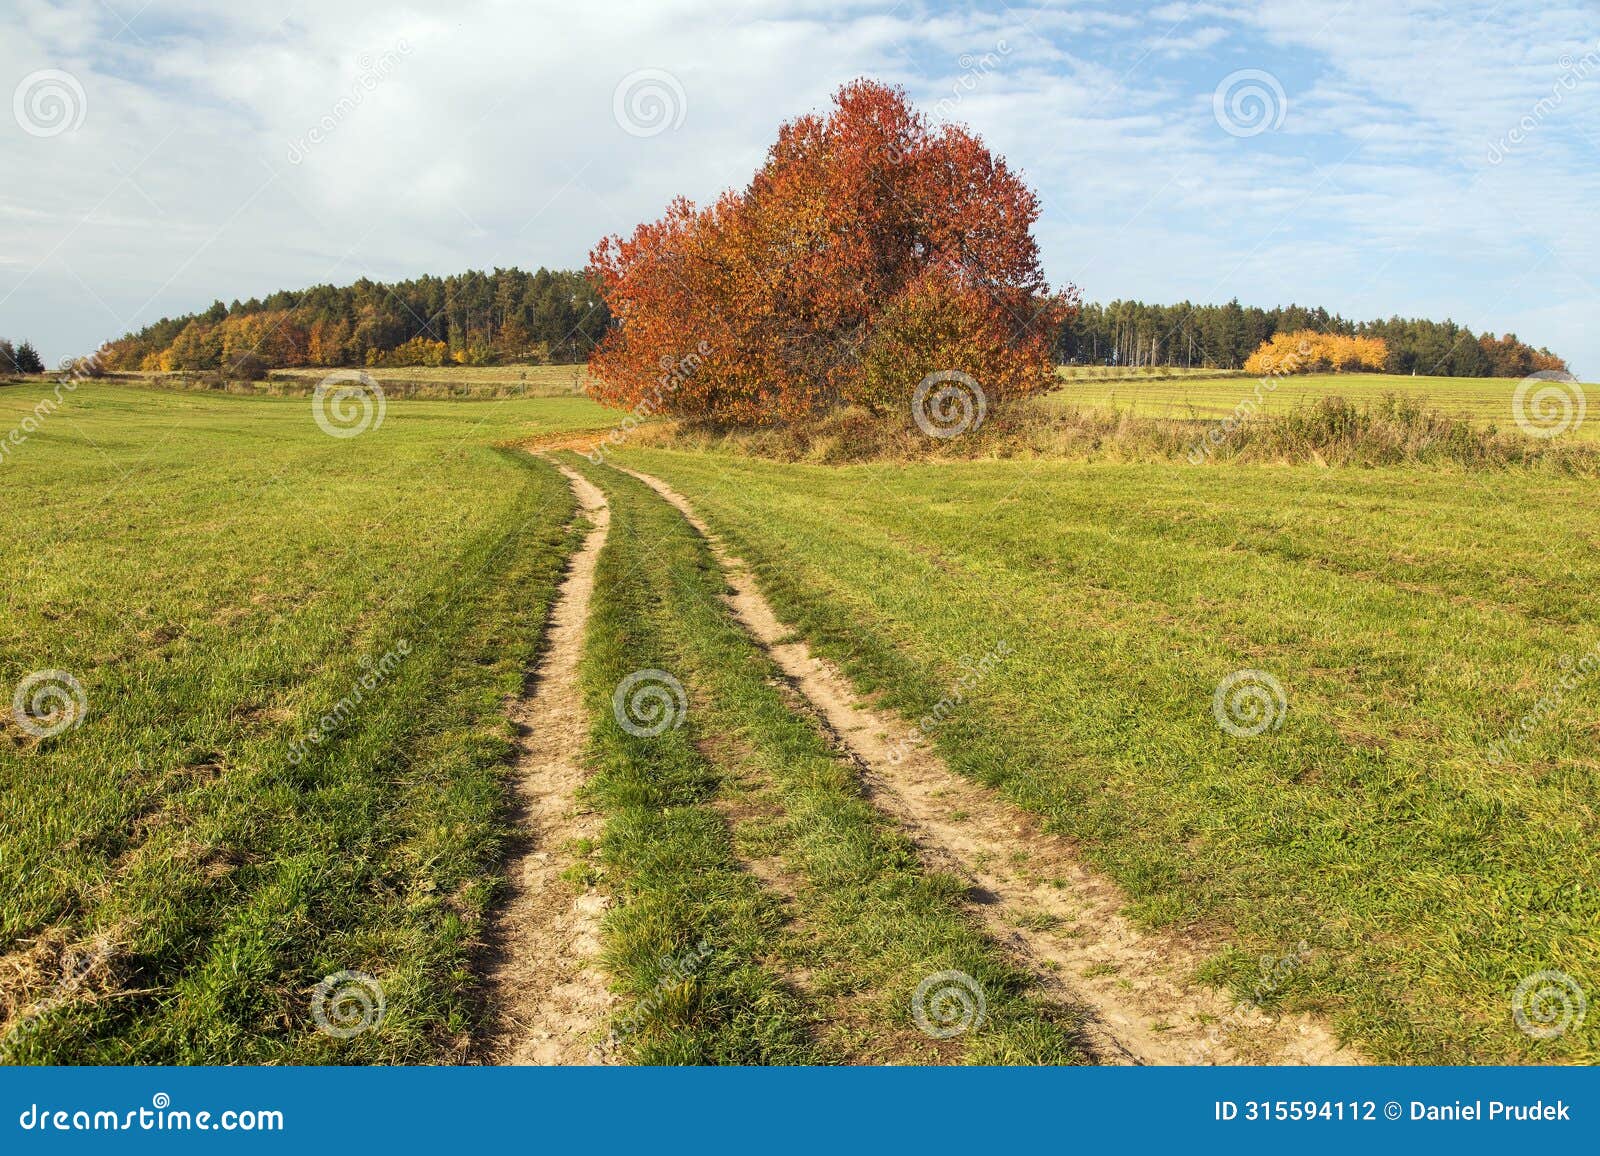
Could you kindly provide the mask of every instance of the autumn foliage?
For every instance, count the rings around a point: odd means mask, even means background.
[[[1247,373],[1264,376],[1280,376],[1302,373],[1349,372],[1356,371],[1383,372],[1389,359],[1386,341],[1379,338],[1325,333],[1313,330],[1277,334],[1260,346],[1245,362],[1244,369]]]
[[[593,397],[617,407],[743,424],[787,422],[849,402],[880,412],[906,407],[920,380],[937,371],[960,371],[978,381],[991,408],[1050,384],[1050,339],[1076,303],[1076,292],[1050,293],[1030,230],[1040,211],[1037,197],[1007,165],[962,127],[931,127],[897,88],[859,80],[838,91],[831,111],[786,122],[750,185],[702,208],[676,199],[661,219],[600,243],[590,256],[591,270],[615,321],[590,361]]]
[[[540,269],[531,273],[513,267],[382,283],[363,278],[348,286],[320,285],[224,305],[220,300],[202,312],[161,319],[102,346],[97,362],[109,372],[229,371],[238,358],[249,354],[271,369],[307,366],[439,366],[582,361],[606,327],[607,317],[595,291],[582,271]]]

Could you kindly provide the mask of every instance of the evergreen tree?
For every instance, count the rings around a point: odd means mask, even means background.
[[[45,367],[36,350],[29,341],[24,340],[15,349],[12,360],[17,372],[28,374],[44,373]]]

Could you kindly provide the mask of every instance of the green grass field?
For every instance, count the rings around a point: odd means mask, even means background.
[[[598,411],[584,399],[471,405],[391,401],[382,424],[350,439],[325,435],[307,400],[222,397],[83,384],[8,452],[0,471],[10,517],[0,581],[0,673],[8,697],[0,741],[0,958],[8,1059],[118,1063],[438,1059],[450,1055],[475,1013],[470,956],[494,889],[504,822],[500,769],[509,743],[501,701],[519,688],[568,544],[571,493],[557,473],[492,443],[533,430],[592,424]],[[389,999],[384,1025],[339,1049],[305,1015],[313,984],[341,969],[379,976]],[[62,669],[80,682],[87,705],[81,726],[41,740],[14,724],[8,696],[26,673]],[[46,389],[0,390],[0,432],[21,425]],[[64,958],[81,962],[80,982],[59,992]],[[49,1010],[16,1030],[15,1016],[41,1004]]]
[[[1516,1029],[1511,992],[1540,970],[1600,982],[1599,520],[1592,478],[1521,469],[1370,468],[1027,459],[825,466],[627,444],[612,456],[670,481],[754,568],[777,611],[880,706],[924,718],[977,656],[1009,650],[931,737],[953,769],[1027,807],[1124,889],[1136,919],[1211,946],[1202,978],[1246,994],[1263,955],[1304,957],[1267,1004],[1324,1017],[1375,1061],[1600,1062],[1600,1016],[1548,1041]],[[579,538],[569,486],[549,464],[504,446],[532,437],[613,427],[618,417],[581,397],[388,401],[382,422],[350,437],[324,433],[310,400],[84,383],[41,412],[49,385],[0,388],[0,480],[12,518],[1,570],[0,687],[8,696],[32,672],[67,671],[83,690],[82,724],[42,737],[0,712],[0,1010],[5,1062],[437,1062],[463,1059],[483,1017],[482,955],[512,837],[507,700],[524,691],[565,559]],[[607,825],[584,865],[617,902],[604,923],[603,968],[621,999],[622,1057],[638,1062],[1082,1062],[1077,1020],[971,917],[965,882],[929,867],[722,602],[726,579],[678,512],[630,476],[566,453],[609,497],[612,527],[598,564],[581,674],[589,710],[588,799]],[[908,1023],[907,988],[952,967],[979,977],[990,1002],[983,1032],[935,1044]],[[646,667],[674,672],[690,703],[684,726],[646,742],[619,727],[610,700],[621,677]],[[376,976],[387,1000],[382,1023],[350,1040],[321,1033],[306,1012],[319,979],[344,970]],[[1220,726],[1217,687],[1239,671],[1283,690],[1264,734]],[[664,987],[663,961],[709,946],[693,981]],[[1493,407],[1489,385],[1461,384],[1472,405]]]
[[[1222,419],[1233,413],[1245,398],[1259,404],[1263,413],[1285,413],[1297,405],[1332,395],[1339,395],[1359,404],[1371,402],[1391,393],[1420,398],[1445,414],[1506,429],[1516,429],[1511,401],[1520,380],[1507,378],[1412,377],[1378,374],[1311,374],[1270,379],[1267,386],[1257,390],[1263,379],[1245,375],[1209,376],[1201,374],[1109,380],[1065,377],[1071,371],[1063,370],[1063,385],[1049,396],[1054,402],[1096,409],[1115,409],[1144,417]],[[1600,422],[1586,421],[1564,436],[1592,440],[1600,438]],[[1589,386],[1587,392],[1600,405],[1600,387]]]
[[[1594,581],[1600,537],[1592,484],[1505,472],[1476,478],[1426,471],[1328,471],[1239,466],[1195,474],[1157,465],[1085,465],[1042,461],[830,468],[641,449],[622,459],[671,481],[754,564],[781,612],[857,679],[913,719],[930,710],[973,657],[1006,640],[1015,654],[936,735],[949,762],[1042,814],[1130,892],[1136,912],[1152,924],[1203,929],[1234,945],[1213,959],[1211,978],[1248,988],[1258,955],[1314,944],[1319,965],[1298,972],[1279,994],[1286,1006],[1324,1012],[1378,1060],[1479,1062],[1600,1059],[1600,1032],[1593,1023],[1558,1040],[1535,1042],[1514,1027],[1508,1003],[1520,978],[1544,969],[1600,976],[1598,680],[1585,679],[1498,765],[1492,747],[1599,642]],[[1225,733],[1213,716],[1214,690],[1227,674],[1261,669],[1280,681],[1288,704],[1280,730],[1249,738]]]

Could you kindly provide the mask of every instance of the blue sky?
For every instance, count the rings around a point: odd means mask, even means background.
[[[1038,232],[1052,280],[1077,284],[1087,298],[1320,304],[1358,319],[1393,314],[1445,317],[1552,347],[1588,379],[1600,378],[1600,23],[1593,5],[1375,2],[977,5],[788,3],[347,3],[227,5],[135,0],[12,1],[0,17],[0,81],[14,98],[0,135],[0,336],[32,338],[52,362],[160,317],[281,288],[507,265],[578,266],[596,239],[656,215],[674,194],[703,200],[748,178],[782,119],[821,106],[840,83],[863,74],[898,83],[935,116],[964,120],[1033,181],[1045,204]]]

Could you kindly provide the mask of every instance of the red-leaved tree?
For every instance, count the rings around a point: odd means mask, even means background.
[[[840,89],[827,116],[808,115],[785,124],[749,186],[701,209],[679,198],[662,219],[599,243],[589,265],[615,320],[590,362],[595,398],[620,408],[746,424],[786,423],[852,401],[880,412],[906,406],[927,375],[953,372],[975,380],[989,409],[1050,384],[1049,336],[1077,304],[1076,290],[1051,293],[1030,230],[1040,211],[1036,195],[972,134],[957,126],[931,127],[898,89],[862,79]]]

